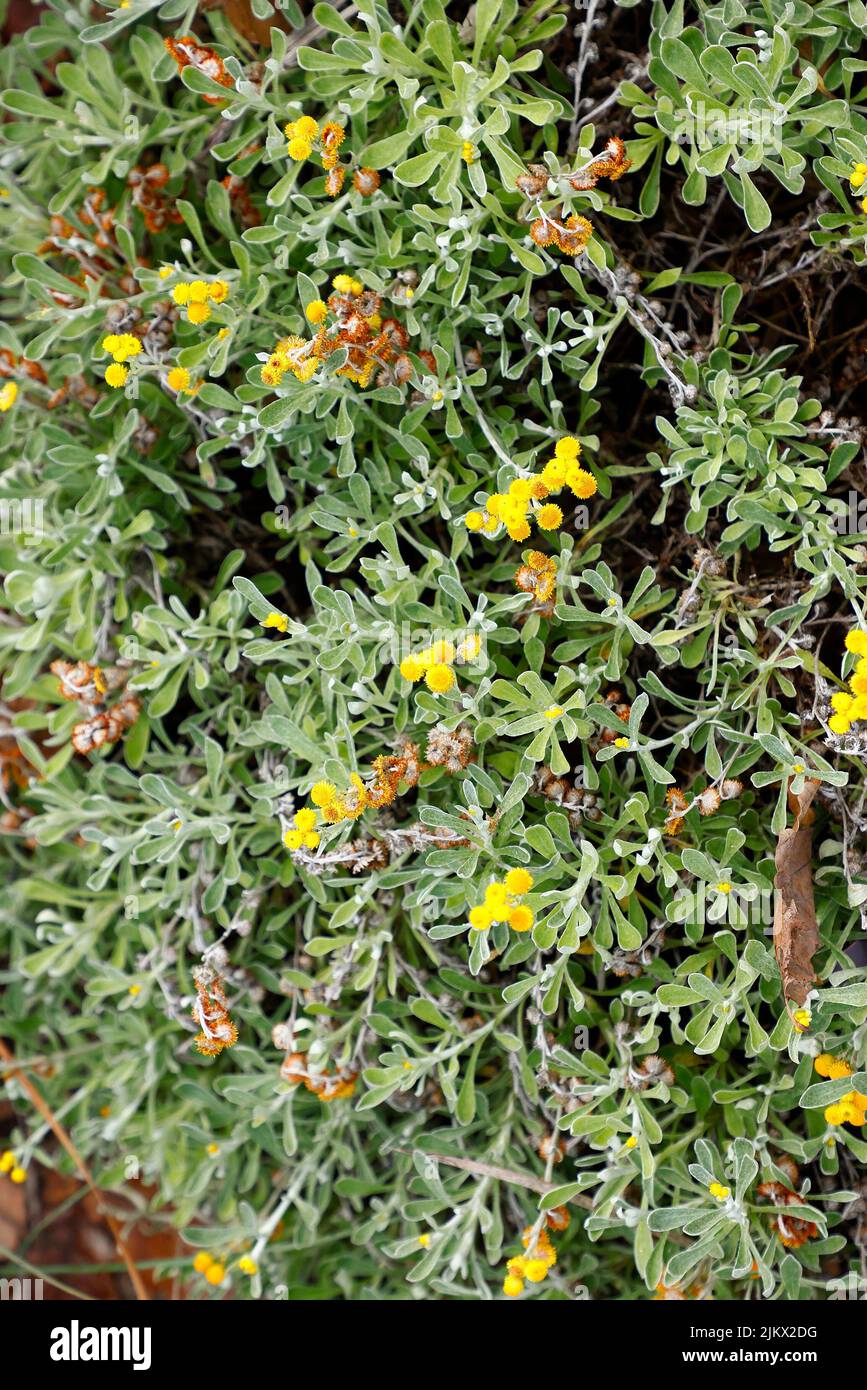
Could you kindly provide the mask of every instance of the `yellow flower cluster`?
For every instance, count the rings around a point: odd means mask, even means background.
[[[507,922],[512,929],[520,933],[530,931],[534,922],[534,911],[520,901],[533,887],[533,877],[525,868],[515,868],[508,871],[503,881],[494,881],[486,888],[484,902],[472,908],[469,913],[469,922],[472,929],[480,931],[487,929],[494,923]]]
[[[333,278],[332,283],[333,288],[340,294],[358,296],[363,292],[364,287],[362,282],[358,279],[345,273],[341,273]]]
[[[0,1157],[0,1174],[8,1174],[13,1183],[20,1184],[26,1181],[27,1174],[25,1169],[21,1167],[12,1151],[7,1150]]]
[[[308,116],[301,117],[285,125],[284,132],[287,137],[287,152],[294,161],[302,162],[312,155],[314,143],[319,139],[324,169],[329,170],[334,169],[338,162],[338,151],[345,137],[345,127],[333,122],[327,123],[321,128],[316,120]]]
[[[102,348],[111,355],[114,361],[121,363],[126,362],[130,357],[134,357],[141,353],[142,345],[139,339],[131,334],[123,334],[119,335],[111,334],[104,338],[102,342]]]
[[[10,381],[5,384],[0,391],[0,412],[6,412],[13,406],[18,394],[18,388],[17,383]]]
[[[837,1101],[825,1108],[824,1117],[828,1124],[833,1125],[851,1124],[862,1127],[867,1121],[867,1095],[854,1090],[847,1093]],[[830,1054],[822,1053],[814,1060],[814,1067],[818,1074],[832,1080],[841,1079],[852,1075],[852,1068],[847,1062]]]
[[[107,384],[114,388],[120,388],[126,383],[128,376],[128,369],[124,364],[141,353],[142,345],[139,339],[131,334],[110,334],[103,339],[102,348],[112,356],[113,362],[105,369],[104,378]]]
[[[284,842],[289,849],[316,848],[320,837],[315,829],[319,812],[326,823],[334,824],[346,820],[356,820],[367,808],[378,809],[392,804],[403,781],[408,787],[417,785],[421,767],[417,745],[407,743],[400,754],[380,754],[372,761],[371,778],[366,784],[357,772],[349,773],[350,789],[341,792],[330,782],[322,781],[315,784],[310,793],[312,806],[298,811],[293,818],[293,827],[284,833]]]
[[[502,524],[510,538],[517,541],[526,540],[530,534],[530,518],[543,531],[557,531],[563,522],[563,512],[559,506],[544,499],[568,487],[577,499],[587,499],[597,492],[597,483],[593,476],[580,466],[581,445],[577,439],[567,435],[556,444],[554,457],[547,461],[538,474],[513,480],[506,494],[494,493],[487,498],[484,511],[472,510],[464,519],[469,531],[492,533]]]
[[[319,136],[319,125],[316,120],[308,116],[302,116],[296,121],[289,123],[283,128],[288,140],[287,149],[290,156],[297,161],[304,161],[312,153],[312,142]]]
[[[316,810],[309,808],[303,808],[293,815],[293,828],[288,830],[284,833],[283,840],[287,848],[294,851],[302,848],[313,849],[317,848],[320,842],[320,835],[315,829],[318,819]]]
[[[196,1272],[203,1275],[208,1283],[214,1286],[219,1286],[223,1282],[226,1273],[225,1266],[204,1251],[199,1251],[193,1260],[193,1267]]]
[[[715,1181],[710,1184],[708,1190],[711,1195],[717,1200],[721,1202],[727,1200],[731,1194],[729,1188],[720,1183]]]
[[[290,372],[301,382],[307,382],[311,380],[320,365],[320,360],[313,350],[314,342],[295,335],[279,340],[267,361],[262,367],[260,374],[263,384],[272,387],[278,386],[286,372]]]
[[[429,690],[436,694],[444,694],[451,690],[456,680],[453,668],[455,664],[466,664],[475,660],[481,649],[481,636],[473,633],[456,645],[449,640],[438,640],[428,648],[404,658],[399,667],[400,674],[405,680],[414,683],[423,678]]]
[[[850,185],[853,191],[861,190],[867,178],[867,163],[856,163],[850,176]],[[867,214],[867,196],[861,202],[861,209]]]
[[[832,696],[831,703],[834,713],[829,720],[829,727],[832,732],[840,735],[848,733],[852,724],[861,720],[867,720],[867,631],[855,629],[848,632],[845,641],[846,649],[859,658],[849,682],[851,692],[840,691]]]
[[[525,1282],[542,1283],[558,1259],[546,1227],[536,1233],[534,1227],[526,1227],[522,1241],[526,1254],[510,1259],[507,1263],[507,1274],[503,1284],[503,1292],[509,1297],[516,1297],[523,1293]],[[554,1229],[564,1229],[568,1222],[568,1215],[563,1208],[557,1208],[547,1216]],[[552,1223],[549,1218],[558,1217],[559,1212],[563,1215]]]
[[[225,281],[219,279],[209,283],[202,280],[195,280],[191,282],[181,282],[173,288],[172,295],[175,303],[186,308],[188,321],[197,325],[205,323],[211,315],[211,304],[221,304],[228,298],[229,286]]]
[[[315,783],[309,796],[314,806],[301,809],[293,815],[293,827],[284,833],[283,842],[291,852],[303,848],[314,850],[320,844],[320,833],[315,829],[320,812],[325,823],[335,824],[343,820],[356,820],[371,802],[368,789],[357,772],[350,773],[351,790],[341,794],[333,784],[325,781]]]

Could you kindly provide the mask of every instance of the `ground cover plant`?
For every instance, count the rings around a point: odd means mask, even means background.
[[[126,1241],[140,1214],[180,1237],[156,1270],[190,1299],[823,1299],[862,1294],[867,1250],[867,860],[867,519],[864,502],[867,209],[867,7],[860,0],[634,3],[495,0],[338,3],[50,0],[4,47],[0,204],[4,292],[0,334],[0,807],[3,1133],[0,1182],[35,1189],[45,1168],[86,1176],[119,1243],[118,1267],[144,1292]],[[26,1238],[3,1271],[25,1267]]]

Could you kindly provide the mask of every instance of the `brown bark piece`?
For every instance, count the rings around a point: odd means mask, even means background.
[[[819,936],[815,911],[812,872],[812,822],[815,816],[810,807],[819,785],[816,780],[807,780],[799,797],[789,792],[789,804],[794,814],[793,826],[780,832],[775,857],[774,947],[783,982],[784,999],[803,1006],[816,978],[812,960],[819,946]]]

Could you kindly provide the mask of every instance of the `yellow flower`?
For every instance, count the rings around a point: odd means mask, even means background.
[[[402,677],[408,681],[415,682],[421,679],[425,672],[425,664],[416,656],[410,655],[403,660],[400,664],[399,670]]]
[[[565,436],[558,441],[555,447],[555,456],[560,459],[569,460],[577,459],[580,455],[581,451],[581,446],[579,441],[575,438],[571,436]]]
[[[9,1173],[16,1165],[15,1156],[13,1152],[7,1150],[0,1157],[0,1173]]]
[[[546,1278],[549,1266],[545,1260],[539,1259],[529,1259],[525,1265],[525,1278],[531,1282],[536,1283],[542,1282]]]
[[[447,693],[455,683],[455,677],[452,668],[442,662],[436,662],[425,672],[425,683],[433,693]]]
[[[418,1237],[418,1244],[424,1248],[429,1248],[431,1238],[429,1233],[424,1233]]]
[[[845,639],[845,646],[848,651],[859,656],[867,655],[867,631],[864,630],[854,629],[848,632]]]
[[[844,1060],[832,1056],[826,1074],[830,1080],[841,1079],[852,1075],[852,1067]]]
[[[129,987],[128,992],[130,996],[136,997],[140,994],[141,990],[141,986],[137,984],[134,984]]]
[[[314,809],[308,808],[303,808],[293,815],[293,823],[297,829],[303,832],[313,830],[317,822],[317,813]]]
[[[638,1140],[636,1136],[632,1135],[625,1142],[624,1147],[628,1149],[632,1149],[636,1147],[638,1143]]]
[[[532,928],[534,921],[534,913],[530,907],[523,905],[519,905],[511,910],[508,917],[508,924],[515,931],[521,933],[527,932]]]
[[[549,490],[553,491],[561,489],[566,481],[567,468],[565,459],[556,457],[547,461],[542,469],[540,476],[542,481]]]
[[[188,391],[190,383],[190,374],[187,369],[179,366],[174,366],[168,373],[166,380],[168,388],[176,392]]]
[[[255,1263],[250,1257],[245,1255],[239,1260],[238,1265],[239,1270],[247,1275],[252,1276],[257,1273],[257,1267]]]
[[[334,277],[332,281],[332,285],[335,290],[342,294],[348,294],[352,292],[353,278],[347,274],[341,273]]]
[[[726,1201],[730,1196],[730,1189],[727,1187],[717,1182],[712,1182],[708,1189],[711,1195],[715,1197],[718,1201]]]
[[[337,795],[336,788],[330,782],[324,781],[320,781],[315,784],[311,790],[310,795],[310,799],[316,807],[323,807],[333,803]]]
[[[725,894],[729,894],[732,890],[732,884],[728,881],[720,881],[715,886],[716,891]]]
[[[629,749],[629,739],[626,737],[619,737],[614,739],[614,746],[620,749]]]
[[[485,930],[490,926],[493,919],[490,911],[486,906],[480,905],[472,908],[468,915],[469,925],[475,930]]]
[[[461,641],[457,648],[456,655],[462,662],[472,662],[478,657],[482,646],[482,637],[477,633],[469,636]]]
[[[319,136],[319,125],[312,117],[302,116],[295,121],[288,124],[285,128],[285,132],[290,138],[295,137],[311,142]]]
[[[588,472],[579,467],[575,467],[567,472],[567,484],[575,496],[580,499],[586,499],[594,495],[597,490],[597,484],[595,478]]]
[[[172,297],[175,303],[180,306],[186,306],[190,301],[190,287],[185,283],[180,283],[172,289]]]
[[[0,390],[0,411],[5,412],[9,410],[13,405],[18,395],[18,385],[13,381],[9,381]]]
[[[560,507],[552,503],[541,506],[535,517],[538,526],[542,529],[549,530],[555,530],[559,528],[563,521],[563,513]]]
[[[431,657],[431,662],[438,663],[451,663],[455,660],[456,654],[456,648],[454,643],[446,639],[442,639],[433,643],[430,649]]]
[[[513,868],[507,872],[504,882],[507,892],[514,896],[521,896],[529,892],[533,885],[534,880],[532,875],[525,868]]]
[[[461,152],[461,157],[468,165],[472,163],[476,157],[477,152],[475,147],[469,140],[462,143]]]
[[[287,630],[289,621],[287,616],[276,611],[272,611],[266,616],[261,625],[266,628],[273,628],[285,633]]]
[[[196,1254],[193,1263],[193,1267],[196,1272],[204,1274],[214,1263],[213,1259],[207,1252],[201,1251]]]
[[[26,1181],[27,1174],[25,1169],[19,1166],[15,1166],[11,1171],[9,1176],[12,1182],[20,1185]]]
[[[831,698],[831,705],[835,712],[844,715],[848,713],[854,702],[853,697],[845,692],[841,691],[834,694]]]
[[[168,279],[174,272],[174,268],[166,265],[161,267],[158,273],[160,279]]]
[[[215,1157],[220,1153],[219,1145],[215,1143],[212,1143],[207,1146],[206,1151],[210,1157]]]
[[[326,303],[320,299],[315,299],[306,305],[305,310],[306,317],[311,324],[320,324],[325,320],[328,311]]]
[[[104,375],[104,379],[108,385],[114,388],[121,388],[125,383],[128,376],[128,368],[121,364],[113,361],[106,369]]]
[[[508,901],[504,884],[495,883],[488,886],[485,893],[485,906],[489,913],[492,921],[497,922],[505,922],[509,920],[511,910]]]
[[[517,1297],[524,1291],[524,1281],[515,1275],[508,1274],[503,1283],[503,1292],[509,1297]]]
[[[550,720],[554,720],[560,717],[564,712],[563,706],[558,705],[553,705],[544,711],[544,717]]]
[[[197,301],[189,302],[187,309],[187,317],[190,322],[196,325],[199,325],[207,321],[211,314],[211,309],[206,303],[202,303]]]
[[[309,381],[315,374],[320,364],[318,356],[310,356],[293,368],[293,373],[298,381],[305,382]]]
[[[204,304],[207,300],[209,296],[209,285],[203,280],[199,279],[192,282],[188,285],[188,295],[190,303]]]
[[[225,1269],[223,1265],[217,1262],[213,1262],[205,1272],[206,1281],[213,1286],[217,1286],[222,1283],[225,1276]]]
[[[207,291],[208,297],[211,301],[218,304],[224,302],[228,296],[229,292],[229,286],[224,280],[218,279],[210,284]]]
[[[795,1024],[799,1031],[805,1031],[810,1027],[811,1021],[811,1014],[808,1008],[802,1008],[795,1011],[792,1016]]]

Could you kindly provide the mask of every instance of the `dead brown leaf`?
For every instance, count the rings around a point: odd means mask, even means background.
[[[816,979],[812,961],[820,943],[815,910],[812,871],[812,822],[815,816],[810,807],[820,784],[814,780],[807,780],[799,797],[788,791],[789,805],[794,814],[793,826],[780,832],[775,857],[774,948],[783,983],[784,999],[802,1006]]]
[[[249,0],[205,0],[202,9],[221,8],[229,21],[239,34],[253,44],[270,47],[270,28],[277,28],[287,31],[289,27],[279,10],[267,19],[263,20],[254,15]]]

